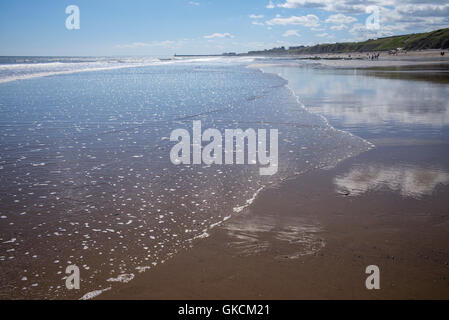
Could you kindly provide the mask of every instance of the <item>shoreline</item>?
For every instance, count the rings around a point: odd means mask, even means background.
[[[249,209],[213,230],[208,240],[195,242],[194,247],[182,252],[151,271],[137,275],[135,280],[102,294],[98,299],[345,299],[424,299],[449,297],[449,247],[444,240],[449,229],[449,216],[445,211],[449,194],[449,186],[438,186],[435,194],[423,200],[402,198],[399,194],[385,190],[378,190],[359,196],[349,196],[335,192],[333,180],[356,164],[385,158],[385,154],[398,158],[407,158],[411,151],[418,155],[435,147],[426,145],[422,146],[382,146],[345,160],[332,169],[313,171],[283,182],[280,186],[264,190]],[[364,267],[371,264],[379,264],[382,273],[381,290],[376,292],[367,291],[364,287]],[[426,162],[426,156],[420,156],[419,162]],[[306,254],[299,254],[306,249]]]
[[[53,220],[52,230],[35,231],[37,237],[47,231],[48,236],[46,249],[35,253],[32,246],[33,235],[29,233],[13,246],[24,244],[11,252],[10,260],[14,262],[7,265],[8,279],[18,279],[15,281],[31,281],[31,290],[24,286],[17,285],[14,290],[18,291],[17,296],[32,296],[45,295],[59,299],[76,298],[87,292],[86,299],[112,286],[115,287],[132,280],[137,272],[153,268],[177,253],[178,249],[190,247],[190,238],[207,236],[207,228],[223,220],[222,213],[226,212],[226,217],[235,210],[242,212],[262,184],[256,181],[247,185],[245,175],[226,175],[216,185],[203,178],[213,174],[224,174],[217,168],[205,168],[207,175],[202,171],[194,175],[180,173],[179,186],[185,186],[182,192],[176,192],[178,187],[169,189],[170,184],[178,186],[175,180],[166,180],[168,185],[159,185],[152,180],[160,181],[159,175],[150,180],[151,174],[138,175],[140,170],[149,171],[148,164],[141,161],[144,150],[140,150],[128,155],[132,162],[126,159],[126,163],[133,174],[129,173],[130,179],[118,174],[116,185],[122,189],[117,194],[112,187],[110,192],[103,192],[103,196],[90,204],[90,200],[85,200],[89,207],[84,211],[91,213],[87,223],[85,216],[73,215],[64,220]],[[286,110],[277,119],[282,123],[288,122],[287,114],[301,115],[310,124],[317,122],[325,132],[314,134],[312,127],[303,131],[310,139],[301,145],[307,148],[322,136],[340,145],[335,136],[344,137],[344,134],[334,134],[321,120],[298,107],[296,100],[285,86],[285,81],[273,75],[261,76],[254,76],[254,81],[260,86],[261,98],[266,89],[272,84],[271,99],[278,97],[285,107],[279,106],[279,110]],[[64,286],[59,284],[64,270],[64,263],[72,264],[74,261],[83,268],[83,292],[65,291]],[[330,149],[317,149],[318,154],[324,154],[326,158],[314,157],[314,149],[310,154],[311,164],[304,160],[291,162],[304,164],[292,167],[299,172],[330,161],[335,162],[346,154],[346,150]],[[271,116],[271,104],[264,104],[261,99],[258,106],[252,99],[247,99],[248,93],[237,90],[228,92],[231,98],[240,93],[254,114],[266,113],[266,118],[274,120]],[[64,210],[70,213],[79,208],[77,198],[88,199],[94,195],[98,180],[93,180],[95,184],[82,189],[66,200],[74,201],[73,208],[69,204]],[[195,209],[199,203],[193,201],[185,210],[180,206],[193,187],[205,187],[193,195],[211,203],[199,208],[205,213],[200,213]],[[28,255],[32,259],[39,259],[39,266],[35,261],[32,267],[20,268],[26,261]],[[232,67],[243,71],[242,75],[259,73],[256,71],[244,70],[242,65]],[[33,215],[28,212],[24,213],[44,222],[51,216]],[[70,238],[70,244],[60,249],[61,237]],[[145,136],[140,132],[134,131],[136,144]],[[290,130],[285,128],[286,137],[299,137]],[[58,225],[66,226],[70,220],[72,228],[57,229]],[[46,170],[46,162],[42,161],[38,169]],[[16,239],[13,235],[6,234],[3,240]],[[167,205],[161,200],[166,195],[171,204]],[[43,83],[57,81],[56,77],[46,79]],[[146,227],[151,225],[158,226],[162,221],[167,227]],[[110,167],[111,178],[118,168]],[[290,154],[286,143],[284,147],[285,156]],[[11,221],[18,226],[16,230],[20,230],[22,223]],[[111,135],[110,140],[119,139],[119,135]],[[147,207],[150,203],[155,203],[153,211]],[[74,260],[76,250],[83,252]],[[228,189],[227,194],[220,194],[223,188]],[[161,154],[166,155],[164,148],[159,148]],[[353,139],[357,146],[361,144],[359,140]],[[7,243],[3,246],[8,250],[11,245]],[[145,184],[139,180],[141,176],[145,178]],[[127,101],[134,101],[131,96],[127,96]],[[108,174],[98,175],[101,180]],[[235,120],[235,113],[228,116]],[[169,136],[169,132],[157,136]],[[275,177],[276,181],[286,176]],[[24,259],[13,259],[25,255]],[[115,202],[122,204],[118,209]],[[148,189],[148,183],[155,187]],[[35,220],[28,220],[31,226]],[[135,190],[140,183],[142,188]],[[163,208],[156,207],[159,202]],[[96,147],[91,150],[103,150]],[[23,83],[31,86],[32,82]],[[293,155],[285,157],[290,160]],[[105,142],[94,142],[99,145]],[[122,126],[120,121],[116,127]],[[317,164],[314,159],[321,160]],[[267,111],[260,107],[266,106]],[[167,124],[167,130],[172,128]],[[159,170],[156,164],[154,170]],[[52,197],[58,193],[52,192]],[[59,252],[55,257],[54,251]],[[209,71],[202,71],[203,75]],[[173,226],[173,230],[166,231]],[[56,230],[65,232],[51,232]],[[115,158],[124,161],[121,157]],[[3,223],[10,222],[4,219]],[[126,73],[125,78],[130,79]],[[205,192],[203,197],[200,192]]]
[[[367,58],[367,53],[352,52],[343,54],[339,53],[308,55],[264,56],[259,58],[276,59],[280,59],[278,63],[267,64],[254,62],[251,66],[256,68],[284,65],[292,65],[294,61],[304,61],[311,64],[315,63],[327,67],[349,69],[364,69],[388,67],[418,66],[429,65],[449,65],[449,52],[443,57],[440,56],[440,50],[425,50],[421,51],[411,51],[406,53],[402,53],[398,55],[391,55],[386,52],[380,52],[379,60],[371,60]],[[257,56],[252,57],[257,58]]]
[[[443,222],[443,231],[436,235],[438,244],[443,243],[443,233],[447,234],[445,213],[437,210],[448,207],[445,198],[449,179],[444,174],[449,165],[445,159],[449,159],[449,154],[441,152],[441,146],[448,144],[444,139],[418,142],[405,139],[408,144],[401,144],[385,136],[385,141],[379,141],[380,148],[372,149],[377,141],[329,121],[325,113],[313,112],[308,106],[314,106],[309,97],[303,102],[301,98],[307,97],[286,83],[284,90],[292,92],[292,109],[299,107],[322,119],[329,128],[368,142],[371,148],[352,151],[333,158],[326,168],[324,164],[290,175],[275,185],[271,184],[244,199],[224,215],[217,223],[213,223],[199,235],[188,240],[188,244],[179,249],[180,253],[166,259],[123,271],[116,277],[105,278],[107,287],[102,286],[94,291],[90,288],[80,294],[72,293],[70,297],[77,299],[84,293],[83,298],[114,299],[185,298],[192,294],[186,285],[199,277],[212,277],[195,284],[193,299],[200,297],[207,299],[211,297],[235,299],[234,293],[239,291],[239,298],[310,299],[364,298],[364,292],[359,290],[355,296],[340,295],[325,288],[326,283],[333,283],[327,276],[328,272],[338,278],[347,268],[358,274],[360,270],[350,264],[351,258],[334,245],[339,242],[342,247],[352,245],[351,241],[343,236],[341,230],[355,229],[354,235],[363,239],[371,235],[365,233],[368,227],[376,226],[376,236],[365,241],[379,241],[387,231],[381,228],[377,230],[376,220],[368,216],[364,230],[357,219],[357,214],[364,210],[365,202],[380,206],[389,220],[383,227],[399,229],[408,240],[413,239],[409,231],[415,231],[418,226],[412,225],[402,228],[403,221],[394,220],[396,214],[392,209],[410,209],[414,215],[421,216],[396,189],[382,190],[368,198],[349,196],[351,192],[337,188],[335,181],[339,176],[347,178],[355,166],[377,159],[381,166],[372,168],[389,173],[397,169],[388,162],[395,148],[401,147],[402,154],[393,156],[405,163],[412,158],[422,158],[426,151],[444,164],[442,175],[425,167],[435,159],[429,158],[401,174],[430,184],[423,189],[438,189],[440,193],[434,196],[423,195],[427,207],[417,203],[430,219],[436,211]],[[315,270],[322,270],[312,287],[301,287],[301,283],[293,281],[294,286],[284,290],[281,285],[290,286],[290,279],[300,279],[305,282],[310,281],[308,274],[314,275]],[[447,292],[441,289],[447,278],[445,270],[438,265],[426,270],[439,273],[438,290],[448,297]],[[327,256],[315,261],[324,252],[331,257],[342,257],[336,270],[325,269],[333,260]],[[424,284],[422,278],[427,275],[419,271],[416,276],[421,279],[418,287],[429,296],[430,288]],[[268,281],[262,278],[270,276],[264,266],[273,274],[284,273],[282,281]],[[449,261],[447,246],[443,246],[439,254],[445,261]],[[331,285],[337,287],[353,285],[355,280],[348,276],[345,283]],[[229,288],[224,294],[220,291],[223,273],[229,277],[223,284]],[[329,205],[332,209],[342,207],[337,216],[323,205]],[[396,252],[391,253],[388,248],[383,248],[382,255],[397,256]],[[269,70],[262,70],[267,64],[256,65],[262,72],[277,75]],[[402,264],[397,274],[407,272],[407,264]],[[182,273],[184,278],[174,277],[180,283],[172,283],[172,276]],[[138,249],[130,242],[127,254]],[[404,292],[394,292],[395,297],[407,297]],[[411,261],[421,268],[420,260],[415,257]],[[370,177],[372,167],[362,173]],[[352,99],[345,99],[342,106],[356,98],[355,94]],[[162,291],[154,293],[149,291],[155,287]],[[415,254],[416,245],[407,251]],[[395,239],[402,245],[408,245],[400,239]],[[133,222],[129,219],[123,230]],[[426,221],[426,226],[430,228],[432,221]],[[431,243],[435,238],[427,233]],[[185,285],[180,292],[180,297],[176,290]],[[136,218],[131,210],[127,215]],[[122,282],[113,286],[108,282]],[[287,77],[277,74],[280,80]],[[365,182],[362,177],[356,184]],[[92,267],[85,264],[86,271]],[[341,203],[340,197],[348,201]],[[318,279],[326,279],[322,284]],[[305,269],[298,271],[305,264]],[[396,202],[404,204],[399,207]],[[262,286],[267,281],[267,287]],[[185,265],[189,266],[185,272]]]
[[[223,214],[224,218],[220,221],[211,225],[211,226],[200,235],[190,239],[191,243],[191,250],[195,250],[197,243],[193,243],[196,241],[209,241],[215,232],[220,232],[219,230],[230,221],[238,217],[243,213],[250,210],[251,206],[257,201],[261,193],[274,188],[278,188],[287,181],[297,179],[307,172],[314,171],[324,170],[324,168],[319,169],[309,170],[303,172],[296,172],[275,184],[269,184],[258,189],[251,198],[247,200],[242,206],[234,207],[232,212],[228,214]],[[288,80],[277,74],[259,67],[257,67],[258,70],[263,73],[270,73],[282,79],[287,82],[285,86],[296,101],[298,107],[319,118],[332,130],[362,141],[366,145],[366,149],[362,150],[357,155],[349,154],[342,159],[338,159],[337,164],[331,164],[330,167],[333,167],[346,160],[356,157],[362,153],[367,152],[376,147],[373,143],[350,132],[334,127],[324,115],[314,114],[305,106],[293,89],[288,85]],[[108,287],[106,288],[87,293],[82,297],[93,295],[87,299],[96,299],[96,296],[103,300],[103,293],[106,292],[112,296],[114,296],[116,290],[120,290],[120,287],[116,287],[112,288]],[[139,274],[133,274],[133,278],[129,284],[125,283],[126,286],[133,286],[138,280],[134,278],[139,276]],[[176,260],[179,254],[180,253],[161,263],[164,264],[172,260]],[[151,273],[153,270],[162,266],[160,265],[145,272],[143,274]],[[251,68],[251,65],[246,66]]]
[[[379,146],[343,160],[331,168],[313,170],[282,181],[280,185],[264,189],[248,209],[221,224],[212,230],[207,240],[196,242],[192,248],[180,253],[164,264],[145,274],[137,275],[134,281],[102,295],[97,299],[384,299],[449,299],[449,249],[444,240],[449,228],[449,217],[446,212],[449,189],[447,181],[439,182],[425,182],[435,174],[422,169],[432,160],[432,154],[440,153],[439,159],[449,159],[449,154],[440,154],[445,141],[397,143],[392,139],[386,139],[388,143],[382,142]],[[411,165],[416,180],[429,175],[422,183],[428,183],[434,194],[423,194],[421,198],[414,198],[413,194],[405,196],[398,191],[385,187],[353,196],[347,191],[336,190],[335,180],[351,171],[351,168],[371,163],[376,160],[388,169],[397,162],[405,162],[414,159],[418,163]],[[376,292],[367,291],[364,286],[365,275],[364,267],[377,263],[386,273],[381,282],[383,290]],[[422,243],[415,237],[416,233],[424,237]],[[309,111],[295,94],[299,104]],[[150,287],[161,289],[155,293]]]
[[[424,59],[433,60],[437,59],[442,60],[449,61],[448,50],[446,49],[425,49],[421,50],[400,51],[394,54],[387,51],[365,51],[361,52],[357,51],[345,52],[318,53],[314,54],[289,54],[247,55],[245,57],[268,57],[292,59],[300,59],[323,60],[361,60],[359,59],[374,61],[368,58],[371,53],[380,53],[379,58],[388,58],[392,60],[415,59],[419,60]],[[445,56],[441,56],[441,52],[445,52]]]

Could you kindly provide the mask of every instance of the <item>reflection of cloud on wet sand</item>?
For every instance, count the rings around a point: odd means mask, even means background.
[[[441,168],[423,168],[411,165],[407,166],[394,166],[388,167],[380,165],[361,165],[353,168],[346,174],[335,177],[334,182],[338,192],[354,196],[360,195],[369,191],[379,190],[383,188],[387,188],[400,194],[405,197],[421,198],[422,196],[431,195],[436,187],[440,184],[449,185],[449,174]]]
[[[301,256],[310,255],[320,251],[325,245],[324,241],[318,237],[318,233],[322,231],[321,227],[315,224],[307,223],[301,219],[297,218],[291,218],[286,220],[280,221],[271,216],[262,217],[252,216],[233,220],[226,227],[228,234],[232,239],[229,244],[231,247],[235,248],[240,255],[249,256],[267,252],[273,252],[275,259],[295,259]]]
[[[377,126],[401,125],[406,126],[420,125],[440,128],[449,125],[449,101],[447,97],[449,93],[448,85],[426,82],[408,81],[407,72],[399,73],[403,75],[403,80],[373,77],[366,73],[355,71],[351,73],[322,73],[306,69],[282,68],[276,72],[289,81],[289,85],[301,99],[305,99],[306,106],[312,111],[334,119],[339,119],[346,126],[368,125]]]

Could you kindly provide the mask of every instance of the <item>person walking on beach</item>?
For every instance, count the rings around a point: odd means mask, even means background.
[[[370,60],[378,60],[380,55],[380,53],[375,53],[371,54],[368,54]]]

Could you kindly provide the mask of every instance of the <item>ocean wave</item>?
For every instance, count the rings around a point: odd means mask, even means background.
[[[135,68],[160,65],[190,63],[207,63],[226,64],[238,62],[245,63],[253,61],[255,59],[244,57],[240,58],[218,57],[177,57],[165,59],[157,58],[100,58],[96,61],[80,62],[72,62],[66,58],[59,61],[49,62],[45,60],[41,62],[34,61],[34,63],[14,63],[0,64],[0,83],[31,79],[51,76],[85,72],[90,72],[112,70],[128,68]]]

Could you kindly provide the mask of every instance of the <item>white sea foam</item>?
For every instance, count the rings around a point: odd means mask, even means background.
[[[135,275],[133,274],[122,274],[114,278],[110,278],[106,280],[109,282],[118,282],[127,283],[134,279]]]
[[[157,63],[149,63],[145,64],[129,64],[121,65],[99,66],[95,64],[91,65],[81,64],[83,65],[76,64],[72,64],[69,66],[64,66],[62,69],[58,64],[58,68],[52,68],[53,66],[46,65],[41,67],[47,68],[50,67],[50,70],[46,71],[39,70],[37,67],[29,67],[28,65],[21,69],[15,65],[13,66],[15,72],[11,73],[5,72],[12,70],[3,69],[0,73],[0,83],[4,83],[13,81],[22,80],[45,77],[49,76],[69,74],[83,72],[89,72],[111,70],[127,68],[131,68],[142,67],[151,65],[155,65]],[[22,71],[19,74],[18,70]]]
[[[79,181],[65,169],[65,161],[70,161],[67,156],[63,162],[55,160],[60,170],[55,171],[55,163],[49,161],[44,164],[36,151],[28,162],[31,168],[24,167],[23,175],[45,172],[58,172],[66,183],[75,187],[86,185],[86,190],[77,188],[69,192],[70,198],[66,199],[68,213],[79,209],[100,219],[93,219],[89,223],[70,221],[61,221],[64,230],[48,230],[44,223],[32,227],[34,231],[39,229],[38,239],[45,236],[58,237],[54,248],[64,241],[65,237],[82,237],[78,252],[82,257],[83,263],[95,272],[89,281],[89,290],[97,288],[95,281],[108,278],[108,285],[113,286],[112,282],[125,283],[134,279],[134,273],[145,271],[166,259],[175,255],[181,250],[192,246],[190,241],[209,237],[211,230],[223,224],[233,216],[241,213],[251,206],[267,183],[251,176],[251,171],[240,176],[238,170],[222,167],[216,170],[210,167],[196,171],[192,166],[179,168],[179,175],[173,175],[173,180],[167,180],[167,173],[178,172],[173,169],[156,166],[141,169],[139,157],[147,157],[147,150],[139,148],[138,139],[142,134],[139,111],[130,112],[131,119],[119,120],[123,110],[120,102],[112,110],[118,107],[116,116],[99,114],[99,119],[106,121],[118,121],[107,124],[115,131],[111,136],[111,142],[116,141],[117,151],[126,151],[126,157],[129,163],[120,164],[114,176],[101,172],[105,165],[93,148],[87,155],[80,150],[79,154],[86,155],[92,163],[92,170],[79,171],[88,179]],[[273,85],[274,94],[282,94],[295,106],[294,100],[283,87],[284,81],[274,76],[257,76],[257,72],[248,72],[249,85],[255,85],[251,90],[222,90],[227,92],[222,96],[214,97],[211,101],[226,101],[237,96],[247,101],[248,96],[260,92],[261,99],[265,88]],[[57,186],[59,182],[45,174],[45,180],[27,178],[31,188]],[[18,191],[22,198],[14,200],[38,199],[42,205],[51,201],[50,192],[45,201],[41,201],[40,194],[40,193]],[[165,91],[161,91],[161,97],[155,97],[153,116],[162,118],[164,96]],[[160,147],[168,134],[157,126],[149,137],[154,137]],[[196,99],[191,101],[180,110],[182,115],[192,111],[196,104],[202,105],[202,95]],[[267,113],[261,100],[261,109],[248,110],[248,117],[254,117],[254,112],[271,118],[271,108]],[[55,151],[58,155],[65,150],[71,154],[76,148],[70,140],[66,146],[60,145]],[[185,218],[167,211],[167,204],[180,206],[180,210],[185,211]],[[94,188],[105,180],[111,188],[111,192],[101,193]],[[236,104],[232,112],[226,115],[233,119],[238,114],[247,110]],[[103,203],[110,213],[107,217],[95,215],[98,208]],[[226,194],[222,194],[223,188],[220,183],[211,183],[212,177],[224,180],[224,184],[229,190]],[[163,159],[166,150],[154,148],[154,158]],[[84,299],[91,299],[105,291],[97,290],[85,294]],[[161,83],[161,90],[167,88],[163,76],[161,81],[155,81],[160,78],[155,75],[154,87]],[[97,260],[104,262],[115,272],[104,276],[110,269],[95,264]],[[131,148],[121,144],[127,136],[136,145]],[[48,147],[38,141],[31,150],[44,150]],[[73,132],[90,131],[81,124],[76,124]],[[206,77],[201,81],[210,81],[213,74],[206,70],[200,74]],[[222,200],[233,205],[225,213],[221,206]],[[34,262],[46,258],[45,253],[37,252],[39,256],[33,255]],[[246,76],[238,73],[235,78],[230,79],[233,89],[237,80]],[[171,66],[161,70],[178,72],[181,77],[184,73]],[[130,212],[124,209],[130,206],[130,202],[140,206]],[[213,58],[211,63],[228,63],[226,59]],[[278,110],[282,122],[287,119],[280,105]],[[287,141],[293,149],[295,141],[294,137],[286,136]],[[136,256],[129,256],[129,248],[136,247]],[[55,189],[59,191],[53,196],[64,197],[61,191],[69,188]],[[131,131],[123,130],[132,124],[139,126]],[[29,215],[42,213],[26,208]],[[103,140],[95,134],[92,143]],[[123,74],[117,72],[126,79],[130,76],[127,71]],[[28,83],[17,83],[10,87],[19,87]],[[193,70],[197,66],[183,68],[179,70]],[[181,90],[175,94],[182,96],[188,96]],[[205,63],[197,60],[200,70]],[[108,239],[108,246],[104,246],[103,237]],[[301,171],[295,167],[288,174]],[[225,85],[220,81],[215,84],[221,88]],[[178,62],[195,63],[193,59]],[[2,241],[8,240],[12,237],[4,235]],[[32,128],[40,128],[42,120]],[[190,186],[194,188],[192,193],[186,191]],[[0,256],[0,260],[6,260],[10,257]],[[161,110],[156,109],[159,107],[156,102],[161,103]],[[8,213],[8,219],[16,215]],[[168,102],[175,105],[178,100]],[[175,230],[186,230],[185,234]],[[9,86],[2,86],[6,92]],[[21,205],[17,212],[24,210]],[[52,261],[56,258],[63,260],[59,257],[51,257]],[[191,92],[190,86],[185,92]],[[18,251],[23,246],[16,246]],[[189,78],[184,82],[190,84]],[[19,238],[21,245],[24,240]],[[58,65],[50,67],[57,69]],[[0,217],[6,219],[6,214]]]
[[[70,62],[64,63],[60,62],[40,63],[30,63],[6,64],[0,65],[0,83],[4,83],[14,81],[45,77],[50,76],[71,74],[73,73],[103,71],[130,68],[136,68],[150,66],[185,63],[205,63],[209,62],[220,63],[228,63],[238,61],[242,63],[253,61],[253,58],[234,58],[234,59],[218,57],[193,58],[178,58],[166,60],[162,60],[155,58],[128,58],[120,60],[114,59],[99,59],[98,61],[86,62]]]
[[[80,298],[80,300],[90,300],[102,294],[102,293],[111,289],[111,287],[107,287],[109,288],[104,288],[106,289],[92,291],[87,293]]]
[[[241,212],[252,204],[255,200],[259,194],[264,188],[265,187],[262,187],[258,189],[251,198],[247,200],[245,205],[236,207],[232,210],[236,213],[240,213]]]

